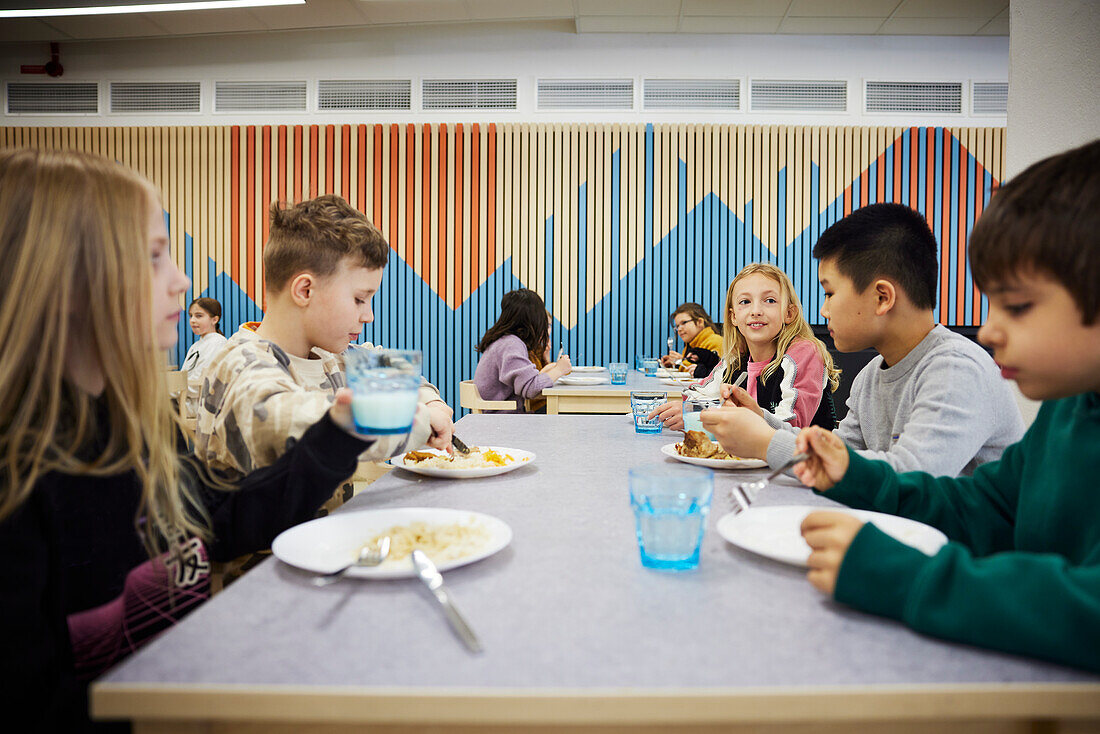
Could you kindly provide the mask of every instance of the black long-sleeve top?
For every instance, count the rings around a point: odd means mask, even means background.
[[[134,472],[103,477],[44,474],[25,503],[0,524],[0,695],[6,719],[20,731],[80,731],[90,728],[87,706],[87,682],[186,614],[208,596],[210,560],[225,560],[268,547],[278,532],[310,518],[352,472],[365,443],[342,430],[326,415],[274,464],[245,476],[234,491],[215,490],[194,477],[200,498],[209,513],[214,540],[205,544],[194,538],[184,543],[182,560],[149,559],[135,520],[142,489]]]

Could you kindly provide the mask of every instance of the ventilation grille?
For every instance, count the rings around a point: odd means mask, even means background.
[[[973,114],[1007,114],[1008,82],[974,82],[973,87],[973,98],[972,102]]]
[[[7,84],[7,114],[33,113],[42,114],[85,114],[98,112],[98,82],[80,83],[24,83],[12,82]]]
[[[633,79],[603,79],[581,80],[559,79],[539,79],[537,87],[537,108],[541,110],[560,109],[594,109],[633,110]]]
[[[776,80],[752,80],[750,94],[752,111],[834,111],[843,112],[847,110],[847,81],[798,81]]]
[[[469,80],[441,79],[439,80],[424,80],[422,84],[422,109],[517,109],[517,83],[515,79]]]
[[[110,87],[110,111],[114,113],[138,112],[165,113],[200,113],[201,93],[199,82],[111,82]]]
[[[305,111],[307,107],[307,89],[306,82],[233,82],[216,82],[215,95],[215,108],[216,112],[255,111]]]
[[[926,113],[947,113],[962,114],[962,82],[938,83],[914,82],[878,82],[868,81],[866,87],[866,112]]]
[[[646,79],[644,83],[643,98],[644,109],[697,109],[740,110],[740,81],[736,79]]]
[[[411,80],[320,80],[318,88],[318,109],[335,111],[344,110],[411,110]]]

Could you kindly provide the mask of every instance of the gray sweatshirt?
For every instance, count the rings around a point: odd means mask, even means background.
[[[855,377],[848,401],[848,412],[836,432],[848,445],[866,458],[884,460],[898,472],[918,470],[941,476],[969,475],[980,464],[998,459],[1006,447],[1022,438],[1025,429],[1016,401],[990,355],[969,339],[937,324],[911,352],[893,366],[885,367],[881,354],[873,358]],[[775,469],[793,456],[796,431],[769,421],[777,430],[768,447],[767,462]]]

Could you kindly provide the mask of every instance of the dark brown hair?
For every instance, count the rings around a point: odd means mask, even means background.
[[[938,245],[924,217],[918,212],[902,204],[878,203],[860,208],[826,229],[813,248],[813,256],[819,260],[834,259],[837,270],[851,280],[857,292],[863,292],[875,279],[884,278],[893,282],[917,308],[931,309],[935,308],[939,271],[937,260]]]
[[[675,329],[675,318],[677,314],[684,313],[688,315],[692,320],[703,322],[703,328],[709,327],[716,332],[714,333],[722,335],[722,328],[714,323],[703,306],[697,303],[691,302],[687,302],[679,305],[672,313],[669,318],[672,325]]]
[[[354,265],[372,269],[384,267],[387,263],[389,246],[380,232],[365,216],[337,195],[327,194],[284,208],[277,202],[272,204],[270,234],[264,250],[264,275],[267,288],[273,292],[280,292],[297,273],[305,271],[323,277],[333,274],[344,258],[350,258]]]
[[[212,317],[216,317],[218,320],[214,325],[217,333],[222,334],[221,325],[222,310],[220,304],[216,299],[208,297],[200,297],[194,299],[188,307],[189,313],[191,306],[197,305]]]
[[[1032,269],[1046,274],[1066,288],[1081,311],[1084,325],[1092,325],[1100,314],[1100,178],[1100,142],[1099,138],[1086,145],[1037,162],[1000,187],[972,230],[969,245],[969,259],[974,282],[983,290],[1020,276],[1021,271]]]
[[[517,289],[504,294],[501,303],[501,313],[494,325],[488,329],[475,348],[479,352],[483,352],[504,335],[513,334],[522,340],[531,354],[540,355],[545,351],[548,341],[549,320],[542,297],[530,289]]]

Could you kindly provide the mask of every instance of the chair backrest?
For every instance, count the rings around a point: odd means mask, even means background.
[[[196,428],[197,420],[189,415],[186,405],[188,382],[188,371],[182,370],[169,370],[166,374],[166,380],[169,394],[173,400],[173,404],[188,434],[188,438],[192,440]]]
[[[184,393],[187,388],[187,384],[188,372],[184,370],[167,370],[166,375],[167,386],[170,395],[175,395]]]
[[[481,397],[476,385],[472,380],[465,380],[460,382],[460,406],[471,410],[472,413],[481,413],[485,410],[508,410],[513,411],[517,409],[516,401],[495,401],[485,400]]]

